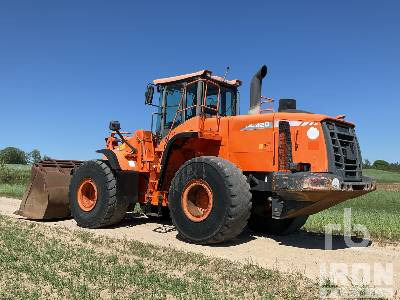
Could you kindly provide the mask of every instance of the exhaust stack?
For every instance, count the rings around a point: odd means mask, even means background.
[[[265,77],[267,73],[267,69],[266,65],[263,65],[254,75],[252,78],[250,88],[250,105],[249,114],[256,114],[260,113],[261,90],[262,82],[263,78]]]

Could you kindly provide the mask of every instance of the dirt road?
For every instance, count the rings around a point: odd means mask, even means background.
[[[333,237],[332,250],[325,250],[325,235],[303,232],[284,237],[270,237],[253,235],[250,231],[246,231],[232,242],[226,244],[211,246],[202,246],[185,243],[177,238],[177,233],[171,224],[158,222],[144,217],[128,216],[122,223],[113,228],[89,230],[93,233],[117,238],[132,239],[157,245],[171,247],[182,250],[202,253],[206,255],[223,258],[235,261],[255,263],[270,268],[274,268],[284,271],[299,271],[313,279],[319,278],[321,266],[325,266],[329,271],[332,267],[331,263],[345,263],[351,272],[353,264],[366,263],[371,267],[371,278],[374,264],[380,264],[393,263],[394,274],[393,279],[393,286],[396,290],[400,288],[400,279],[397,274],[400,269],[400,245],[388,245],[382,246],[371,242],[365,247],[348,247],[343,237],[337,236]],[[19,206],[20,200],[0,197],[0,213],[18,218],[13,213]],[[56,222],[40,222],[48,226],[63,226],[74,229],[78,228],[74,220],[70,219]]]
[[[377,188],[378,190],[395,191],[400,191],[400,183],[377,183]]]

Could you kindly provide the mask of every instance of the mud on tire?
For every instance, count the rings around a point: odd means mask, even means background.
[[[230,240],[240,234],[247,224],[251,208],[251,197],[250,188],[245,177],[240,170],[235,165],[228,161],[217,157],[209,156],[204,156],[192,159],[188,161],[180,167],[172,181],[169,192],[169,207],[172,220],[178,231],[180,236],[187,241],[200,244],[207,244],[218,243]],[[192,201],[198,201],[198,198],[204,198],[207,193],[212,201],[211,208],[202,208],[202,212],[207,212],[207,216],[192,216],[190,212],[193,207],[192,202],[186,207],[184,199],[188,199],[192,196]],[[197,194],[190,196],[191,191],[187,192],[194,183],[195,185],[194,189],[203,189],[204,191],[197,190]]]
[[[105,227],[119,222],[123,219],[128,208],[128,203],[124,198],[119,195],[117,180],[113,172],[106,162],[98,160],[91,161],[88,161],[81,165],[74,173],[71,180],[69,191],[69,198],[71,213],[78,225],[82,227],[93,228]],[[93,208],[88,211],[83,210],[78,201],[78,189],[84,180],[91,180],[95,185],[97,192],[97,199]]]

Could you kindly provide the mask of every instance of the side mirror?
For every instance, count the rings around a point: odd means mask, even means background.
[[[146,89],[145,96],[145,104],[148,105],[152,104],[154,92],[154,86],[149,84]]]
[[[120,126],[120,122],[118,121],[110,121],[109,125],[109,129],[112,131],[119,131],[121,127]]]

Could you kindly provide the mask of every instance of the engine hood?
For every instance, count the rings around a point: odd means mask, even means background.
[[[234,120],[242,124],[245,123],[249,125],[259,126],[263,126],[262,123],[265,122],[285,120],[291,121],[310,122],[317,122],[319,123],[324,120],[330,120],[348,125],[355,126],[353,123],[340,119],[323,114],[303,113],[301,112],[297,113],[279,112],[274,113],[262,114],[245,115],[241,115],[228,118]],[[265,125],[268,126],[268,124]]]

